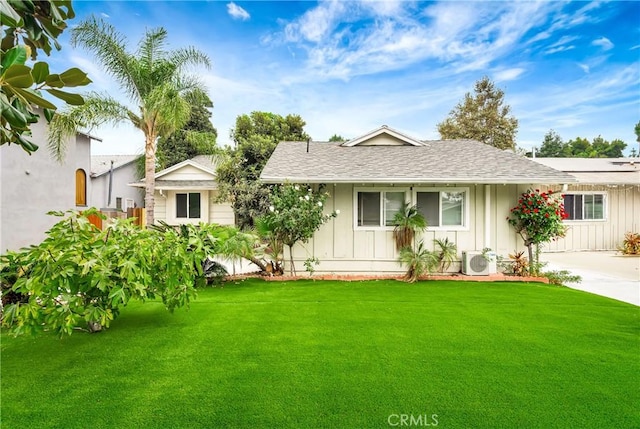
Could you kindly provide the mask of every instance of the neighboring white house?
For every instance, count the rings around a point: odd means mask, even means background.
[[[45,232],[60,219],[46,214],[50,211],[65,211],[71,209],[83,210],[90,204],[91,182],[89,177],[91,166],[91,140],[101,140],[87,134],[79,133],[67,143],[66,155],[61,163],[56,161],[46,147],[46,122],[42,119],[31,126],[32,135],[31,139],[41,147],[30,155],[16,145],[0,145],[0,253],[38,243],[45,238]]]
[[[366,272],[405,272],[397,260],[397,253],[392,236],[392,218],[403,202],[415,204],[427,219],[429,227],[421,238],[430,249],[435,238],[448,238],[456,243],[459,251],[478,251],[488,247],[503,257],[524,245],[506,219],[521,193],[539,183],[568,184],[577,181],[573,176],[540,164],[509,151],[505,151],[471,140],[421,141],[385,126],[345,143],[323,142],[280,142],[262,172],[261,180],[266,183],[281,183],[285,182],[321,185],[330,195],[325,207],[327,211],[340,210],[338,216],[322,226],[308,244],[294,247],[295,268],[301,269],[304,261],[311,256],[320,259],[319,272],[353,273]]]
[[[101,209],[107,208],[125,211],[129,208],[140,207],[144,205],[143,201],[144,193],[141,189],[129,187],[128,184],[139,179],[136,169],[136,160],[140,155],[95,155],[91,157],[91,193],[90,204],[95,207]]]
[[[163,221],[171,225],[188,224],[197,224],[201,222],[214,223],[225,225],[233,225],[235,220],[233,210],[230,204],[216,202],[217,194],[216,167],[210,156],[200,155],[182,162],[156,173],[155,179],[155,207],[154,214],[156,222]],[[139,188],[144,188],[144,180],[129,184]]]
[[[566,222],[568,229],[566,237],[544,247],[550,251],[587,250],[616,250],[622,243],[626,232],[640,233],[640,159],[636,158],[534,158],[536,162],[567,173],[575,177],[577,183],[570,184],[563,189],[556,185],[549,186],[555,190],[562,190],[565,197],[565,208],[570,217]]]

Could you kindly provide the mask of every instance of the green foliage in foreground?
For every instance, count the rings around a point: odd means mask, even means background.
[[[254,241],[233,228],[209,224],[183,226],[180,230],[172,228],[146,230],[133,225],[132,220],[115,220],[101,232],[89,222],[88,215],[99,215],[96,209],[81,213],[71,211],[48,231],[46,239],[40,245],[0,256],[2,280],[13,284],[12,292],[28,297],[27,302],[18,302],[5,306],[2,323],[17,334],[51,330],[61,335],[72,333],[74,329],[86,326],[92,332],[109,326],[111,322],[132,299],[145,300],[159,297],[169,311],[187,305],[196,295],[195,287],[206,283],[202,265],[206,257],[228,253],[236,255],[252,251]],[[245,244],[231,249],[231,240]],[[65,213],[54,213],[61,217]]]
[[[56,427],[65,428],[232,428],[361,428],[388,427],[390,415],[437,415],[440,428],[533,428],[640,427],[638,377],[640,365],[637,355],[639,336],[638,307],[575,290],[539,284],[454,282],[419,282],[411,285],[395,281],[339,283],[308,280],[288,283],[250,280],[200,291],[189,312],[167,313],[160,302],[131,303],[109,330],[97,335],[76,335],[59,339],[50,334],[36,338],[3,336],[1,344],[2,428]]]

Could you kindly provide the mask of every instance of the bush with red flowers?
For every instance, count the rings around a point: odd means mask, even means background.
[[[564,236],[566,232],[566,227],[563,222],[568,216],[564,209],[562,194],[549,190],[545,192],[535,189],[523,193],[507,219],[509,223],[523,239],[528,250],[530,262],[536,261],[536,263],[530,263],[530,274],[537,274],[539,267],[537,251],[534,260],[533,247],[552,241]]]

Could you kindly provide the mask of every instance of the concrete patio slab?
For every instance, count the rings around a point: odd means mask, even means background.
[[[572,288],[604,296],[625,302],[640,306],[640,256],[623,256],[617,252],[607,251],[597,252],[578,252],[544,253],[540,256],[542,261],[548,262],[546,270],[567,270],[582,277],[582,282],[567,284]]]

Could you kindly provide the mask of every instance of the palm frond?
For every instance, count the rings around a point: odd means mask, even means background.
[[[155,122],[156,130],[158,136],[167,136],[184,125],[189,119],[191,113],[191,109],[189,104],[169,82],[155,87],[144,101],[144,107],[145,115],[152,115],[153,122]]]
[[[74,47],[80,46],[94,54],[99,63],[103,66],[107,73],[114,77],[128,94],[137,101],[141,99],[138,89],[138,82],[131,56],[126,50],[127,42],[126,38],[120,33],[110,24],[91,15],[72,30],[71,43]]]
[[[144,36],[139,43],[137,56],[145,68],[152,69],[155,61],[161,59],[163,59],[166,53],[164,49],[166,44],[167,30],[161,27],[156,29],[147,30]]]
[[[70,138],[74,137],[79,130],[90,130],[104,124],[110,124],[115,125],[128,120],[131,113],[126,107],[111,97],[92,92],[84,96],[85,102],[83,105],[73,107],[69,110],[55,114],[48,128],[47,143],[49,149],[54,157],[58,160],[62,160],[66,151],[66,145]]]
[[[171,51],[166,57],[168,61],[175,65],[178,69],[182,69],[187,66],[193,65],[194,66],[203,66],[210,69],[211,63],[209,57],[204,53],[194,47],[188,47]]]

